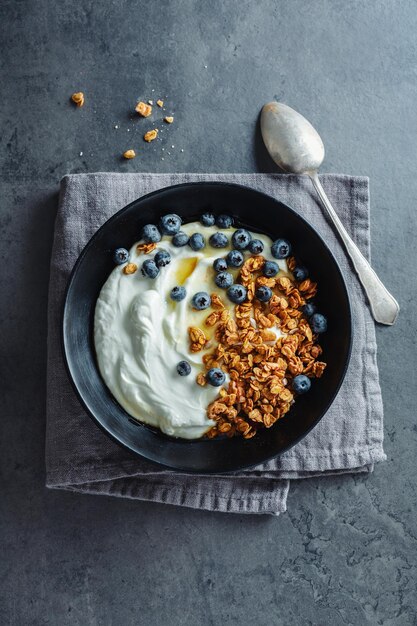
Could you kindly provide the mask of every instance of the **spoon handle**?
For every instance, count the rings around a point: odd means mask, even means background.
[[[330,202],[319,180],[317,172],[311,172],[309,175],[322,203],[340,236],[350,257],[367,296],[374,319],[381,324],[393,325],[397,319],[400,308],[398,303],[385,287],[353,241],[348,234]]]

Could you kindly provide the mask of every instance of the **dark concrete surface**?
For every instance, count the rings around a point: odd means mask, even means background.
[[[37,1],[2,0],[0,7],[1,114],[0,118],[1,234],[1,381],[2,387],[0,609],[1,625],[230,625],[417,625],[416,424],[416,268],[417,6],[412,0],[279,0],[243,1],[43,0]],[[273,167],[256,136],[256,120],[262,104],[276,96],[304,113],[318,128],[328,149],[323,171],[370,175],[372,199],[373,262],[377,271],[402,304],[402,314],[395,328],[378,328],[379,362],[384,402],[387,462],[378,466],[373,475],[304,481],[291,487],[287,513],[278,518],[224,515],[130,501],[46,491],[44,487],[45,364],[48,267],[59,179],[68,172],[107,171],[271,171]],[[143,125],[131,111],[137,98],[163,97],[176,122],[164,130],[164,141],[145,146],[141,138]],[[86,106],[79,111],[68,102],[74,90],[86,92]],[[137,159],[124,163],[119,155],[131,146],[139,151]]]

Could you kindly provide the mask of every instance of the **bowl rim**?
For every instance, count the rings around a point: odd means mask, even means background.
[[[143,459],[157,467],[184,473],[212,475],[221,473],[226,474],[253,468],[277,458],[295,446],[302,440],[314,429],[327,413],[335,400],[343,383],[350,363],[353,341],[353,326],[352,309],[347,285],[339,264],[334,255],[321,235],[312,224],[295,210],[284,202],[265,192],[250,186],[228,181],[201,180],[175,184],[160,188],[137,198],[120,209],[102,224],[89,239],[78,256],[68,279],[64,294],[60,318],[60,342],[65,368],[70,382],[81,405],[88,415],[104,434],[120,447],[131,454],[133,458]],[[320,240],[333,262],[339,275],[344,294],[347,307],[349,342],[342,373],[333,393],[318,418],[288,445],[278,452],[254,463],[242,463],[231,469],[218,468],[214,469],[196,469],[183,465],[166,463],[157,459],[150,458],[139,452],[126,442],[107,429],[90,408],[80,391],[73,376],[69,357],[67,353],[67,339],[65,330],[66,326],[68,298],[79,268],[91,244],[100,234],[102,230],[106,228],[122,214],[135,206],[169,190],[196,187],[202,186],[237,188],[246,191],[254,192],[282,205],[310,228]],[[200,438],[189,442],[203,441]],[[125,411],[129,418],[135,420],[129,414]],[[138,424],[148,425],[138,420]]]

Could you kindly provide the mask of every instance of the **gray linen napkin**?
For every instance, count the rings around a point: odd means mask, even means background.
[[[383,411],[376,359],[376,345],[374,325],[361,288],[344,252],[318,205],[309,178],[289,175],[247,174],[130,174],[98,173],[70,175],[62,180],[59,210],[56,221],[49,292],[46,459],[47,487],[90,493],[104,494],[226,512],[279,514],[285,510],[290,480],[326,474],[372,471],[374,462],[386,459],[383,449]],[[287,203],[312,223],[324,238],[339,262],[350,292],[353,311],[354,335],[351,362],[343,385],[331,408],[316,428],[301,442],[280,457],[254,469],[227,475],[210,476],[182,474],[163,469],[133,456],[107,438],[84,412],[69,383],[62,359],[60,340],[61,313],[65,287],[75,260],[91,236],[111,215],[136,198],[160,188],[178,183],[205,180],[229,181],[254,187]],[[321,181],[345,226],[360,249],[370,258],[368,178],[337,175],[322,175]]]

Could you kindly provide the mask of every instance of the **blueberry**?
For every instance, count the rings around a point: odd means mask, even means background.
[[[228,266],[227,265],[226,259],[222,258],[217,258],[213,263],[213,267],[216,272],[222,272],[226,271]]]
[[[216,225],[220,228],[225,229],[230,228],[233,224],[233,218],[228,215],[222,214],[217,216],[216,221]]]
[[[182,247],[188,244],[189,240],[189,236],[184,232],[180,231],[174,235],[172,239],[172,242],[175,247]]]
[[[160,272],[160,271],[156,264],[154,260],[149,259],[144,261],[143,265],[141,270],[143,275],[148,277],[152,279],[156,278]]]
[[[130,257],[128,250],[124,248],[118,248],[114,251],[113,258],[114,262],[118,265],[120,265],[129,261],[129,255]]]
[[[306,317],[310,317],[315,313],[316,309],[316,307],[314,303],[312,302],[307,302],[303,307],[303,311],[306,316]]]
[[[249,250],[251,254],[258,255],[262,253],[264,249],[264,245],[262,241],[258,239],[252,239],[249,244],[248,246],[248,250]]]
[[[204,226],[213,226],[215,223],[215,217],[213,214],[209,213],[205,213],[201,216],[200,221]]]
[[[310,325],[314,333],[324,333],[327,329],[327,321],[326,317],[319,313],[314,313],[311,318],[310,321]]]
[[[311,387],[311,382],[309,378],[305,375],[301,374],[294,377],[292,384],[292,388],[296,393],[301,394],[305,393],[309,391]]]
[[[177,365],[177,371],[180,376],[188,376],[191,372],[191,367],[189,363],[187,361],[183,360],[184,361],[180,361]]]
[[[221,272],[216,275],[215,280],[216,285],[220,288],[225,289],[229,288],[233,283],[233,275],[228,272]]]
[[[243,250],[247,248],[252,238],[250,234],[247,230],[243,229],[238,229],[233,233],[232,238],[232,243],[233,247],[239,250]]]
[[[191,248],[192,250],[197,251],[203,249],[205,246],[205,239],[202,234],[198,233],[194,233],[190,238],[188,242],[188,244]]]
[[[161,234],[157,227],[152,224],[148,224],[143,227],[142,232],[142,237],[146,243],[158,243],[161,239]]]
[[[308,277],[309,273],[307,269],[303,266],[299,266],[295,267],[292,273],[296,281],[301,282],[305,280]]]
[[[234,303],[239,304],[243,303],[246,299],[247,293],[247,289],[242,285],[238,284],[234,284],[228,288],[227,293],[228,298]]]
[[[174,301],[178,302],[183,300],[186,296],[186,289],[182,286],[174,286],[170,293],[170,298]]]
[[[170,254],[166,251],[165,250],[161,250],[156,253],[156,254],[154,258],[155,264],[156,262],[157,267],[164,267],[170,263],[171,262],[171,258]]]
[[[211,299],[210,295],[206,292],[198,292],[193,296],[192,301],[192,307],[198,310],[203,310],[208,308],[211,304]]]
[[[227,247],[228,243],[228,239],[226,235],[224,233],[216,232],[210,236],[209,242],[212,247],[217,248],[223,248]]]
[[[271,299],[272,295],[272,290],[268,287],[263,285],[259,287],[258,287],[255,293],[257,299],[262,302],[267,302]]]
[[[291,251],[291,245],[287,240],[283,239],[277,239],[272,245],[271,249],[272,257],[279,259],[283,259],[288,257]]]
[[[244,259],[243,255],[240,251],[236,250],[232,250],[227,254],[226,259],[227,265],[230,267],[236,267],[234,268],[240,267],[243,263]]]
[[[179,232],[181,225],[181,219],[178,215],[174,214],[170,214],[163,216],[160,220],[160,224],[159,222],[161,232],[166,235],[174,235]]]
[[[279,267],[277,263],[273,261],[266,261],[263,268],[263,272],[264,276],[269,277],[273,277],[277,275],[279,271]]]
[[[210,368],[206,375],[206,379],[209,384],[216,387],[223,385],[226,379],[225,373],[219,368]]]

